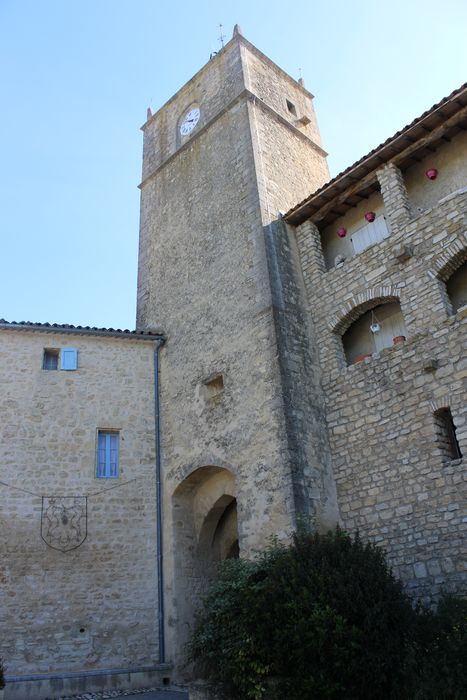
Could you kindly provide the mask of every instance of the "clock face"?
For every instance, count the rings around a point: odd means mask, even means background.
[[[180,134],[183,136],[190,134],[197,124],[199,120],[200,116],[200,109],[197,107],[192,107],[188,112],[183,119],[180,125]]]

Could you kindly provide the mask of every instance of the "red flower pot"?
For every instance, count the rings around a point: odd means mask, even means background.
[[[436,168],[429,168],[426,172],[426,177],[431,180],[435,180],[438,174],[438,172]]]
[[[372,222],[375,220],[376,216],[375,212],[370,211],[365,213],[364,217],[366,220],[366,221],[371,223]]]
[[[337,236],[341,238],[343,238],[346,236],[347,232],[346,228],[342,227],[339,227],[337,231]]]
[[[352,360],[352,364],[356,364],[360,362],[361,362],[368,357],[371,357],[371,353],[367,354],[362,354],[355,356],[356,357]]]

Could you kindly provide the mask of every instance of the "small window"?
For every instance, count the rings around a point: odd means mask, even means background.
[[[42,369],[49,370],[56,370],[58,369],[67,371],[76,370],[77,368],[77,360],[78,350],[74,348],[44,348]]]
[[[442,408],[434,413],[436,434],[436,441],[438,446],[441,451],[444,458],[449,461],[463,458],[456,434],[456,427],[454,423],[450,408]]]
[[[290,101],[287,98],[286,101],[287,107],[289,112],[295,116],[297,115],[296,108],[294,104]]]
[[[456,313],[458,310],[467,305],[467,261],[462,266],[455,271],[446,283],[447,292],[451,302],[453,312]]]
[[[223,393],[224,389],[224,382],[222,374],[218,374],[205,382],[205,397],[208,399],[212,399],[217,397]]]
[[[58,370],[60,350],[52,348],[45,348],[43,354],[43,366],[42,366],[44,370]]]
[[[97,447],[97,455],[96,478],[118,478],[119,474],[119,431],[106,431],[98,430]]]

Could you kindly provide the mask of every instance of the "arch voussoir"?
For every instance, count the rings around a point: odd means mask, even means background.
[[[330,319],[330,327],[331,331],[339,335],[343,335],[353,322],[359,318],[364,313],[374,307],[382,303],[388,303],[400,300],[400,288],[394,285],[387,285],[383,286],[377,286],[360,292],[350,297],[337,311],[333,313]]]

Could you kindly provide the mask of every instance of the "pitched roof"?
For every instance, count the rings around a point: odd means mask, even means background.
[[[164,339],[164,334],[156,329],[143,331],[137,330],[123,330],[119,329],[76,326],[69,324],[43,323],[39,323],[27,321],[16,322],[14,321],[10,322],[0,318],[0,330],[12,330],[54,333],[61,333],[79,335],[86,335],[110,337],[116,337],[124,339],[149,340]]]
[[[351,165],[323,186],[292,208],[283,217],[289,224],[298,225],[309,218],[327,223],[344,214],[346,209],[357,202],[351,199],[359,192],[359,199],[377,189],[376,177],[368,177],[386,163],[392,162],[400,166],[408,166],[425,155],[424,151],[432,150],[440,141],[449,139],[460,131],[467,129],[467,82],[377,147]],[[340,201],[334,209],[331,205],[338,196]],[[344,194],[352,188],[347,199]],[[360,181],[362,186],[358,187]]]

